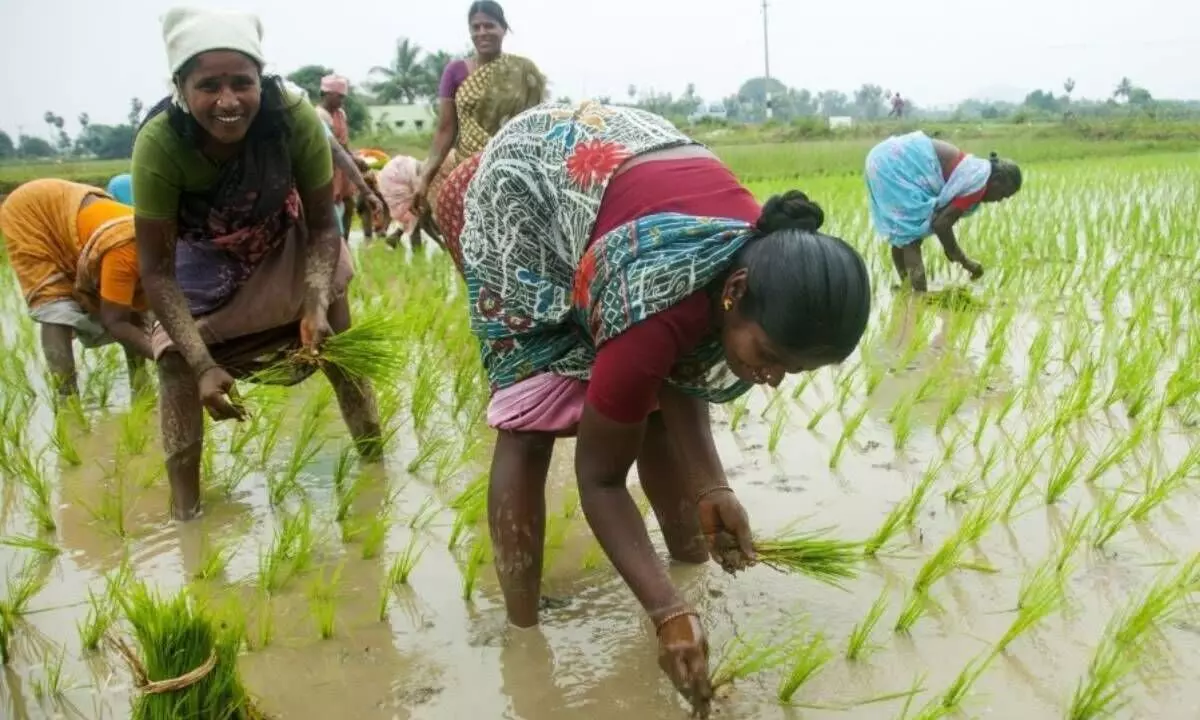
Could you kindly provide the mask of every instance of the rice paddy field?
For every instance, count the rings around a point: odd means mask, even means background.
[[[872,272],[875,302],[868,335],[848,361],[714,409],[715,436],[730,479],[762,539],[785,537],[773,558],[791,551],[793,563],[764,563],[734,578],[714,565],[671,569],[708,628],[719,718],[1194,718],[1200,716],[1200,618],[1192,606],[1200,590],[1200,225],[1200,153],[1025,162],[1022,194],[960,223],[960,243],[988,272],[977,284],[947,265],[935,240],[925,243],[934,291],[920,299],[898,291],[886,244],[871,232],[861,177],[804,177],[785,159],[755,158],[750,186],[761,199],[797,186],[826,207],[828,230],[861,248]],[[379,346],[394,380],[377,387],[389,433],[385,463],[360,465],[321,375],[291,390],[243,386],[249,421],[211,426],[204,452],[205,515],[189,524],[171,522],[153,396],[131,399],[119,350],[79,352],[83,402],[54,416],[37,338],[10,270],[0,272],[2,435],[0,439],[0,717],[192,718],[182,710],[149,709],[119,645],[143,657],[167,617],[201,613],[221,639],[211,657],[227,678],[235,657],[242,684],[262,712],[283,718],[684,718],[689,710],[656,666],[654,632],[594,541],[579,508],[568,440],[558,443],[548,494],[546,593],[553,598],[540,631],[510,632],[490,564],[484,490],[492,437],[483,422],[488,397],[453,265],[438,252],[413,258],[379,244],[356,247],[355,313],[390,339]],[[189,659],[148,659],[149,666],[204,664],[204,652]],[[655,533],[649,504],[634,490]]]

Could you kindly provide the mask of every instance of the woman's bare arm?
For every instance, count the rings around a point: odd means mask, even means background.
[[[717,487],[729,487],[712,433],[709,403],[699,398],[690,396],[664,384],[659,393],[659,404],[669,440],[675,454],[685,465],[688,481],[694,496]]]
[[[331,301],[331,285],[339,256],[342,239],[338,231],[333,201],[332,182],[302,195],[302,199],[308,233],[308,245],[306,257],[306,293],[304,311],[306,315],[324,315]]]
[[[954,262],[960,262],[967,257],[959,246],[953,229],[958,220],[963,216],[963,211],[952,205],[948,205],[937,212],[933,220],[932,228],[942,245],[948,259]]]
[[[135,320],[136,316],[132,308],[107,301],[102,299],[100,307],[100,320],[105,329],[115,340],[132,353],[143,358],[154,360],[149,337],[144,328]]]
[[[175,275],[175,262],[177,235],[176,224],[173,220],[154,220],[135,218],[136,243],[143,287],[149,305],[181,354],[198,377],[217,365],[213,359],[197,328]]]
[[[627,476],[640,451],[645,423],[624,424],[609,420],[587,403],[584,409],[578,430],[575,463],[582,508],[592,530],[609,559],[655,623],[683,606],[682,600],[655,552],[644,522],[627,488]]]
[[[438,117],[438,123],[429,154],[424,166],[423,179],[426,185],[433,180],[449,152],[457,139],[459,129],[456,108],[454,100],[442,98],[439,102]]]
[[[372,194],[370,187],[366,184],[365,179],[350,153],[337,142],[330,143],[334,166],[345,174],[352,182],[360,193],[365,196]]]

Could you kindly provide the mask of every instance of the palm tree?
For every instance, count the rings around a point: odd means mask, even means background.
[[[1133,91],[1134,87],[1132,81],[1127,77],[1123,77],[1113,93],[1113,97],[1117,99],[1128,99]]]
[[[401,37],[397,42],[395,55],[389,67],[375,66],[369,73],[381,75],[383,79],[368,86],[381,103],[394,103],[398,101],[412,104],[428,85],[425,79],[427,75],[426,68],[420,63],[421,48],[409,40]]]
[[[430,98],[436,98],[441,80],[447,66],[456,59],[453,54],[446,51],[437,51],[426,55],[421,64],[424,72],[423,86],[419,95]]]
[[[1072,93],[1076,86],[1076,84],[1073,78],[1069,78],[1063,83],[1063,88],[1065,92],[1068,104],[1070,102]]]

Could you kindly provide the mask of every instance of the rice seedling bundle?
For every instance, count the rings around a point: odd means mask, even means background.
[[[185,590],[165,599],[142,583],[136,583],[125,592],[120,601],[137,643],[137,653],[119,638],[112,638],[113,645],[129,666],[136,690],[131,717],[135,720],[175,720],[179,718],[249,720],[263,718],[245,689],[238,674],[237,658],[244,633],[239,616],[212,617],[203,611]]]
[[[836,539],[828,536],[829,528],[805,533],[789,534],[785,532],[773,538],[754,540],[754,548],[759,562],[779,572],[803,574],[839,588],[843,588],[842,581],[857,578],[858,568],[863,558],[864,543]]]
[[[406,330],[404,316],[379,309],[372,309],[356,318],[350,328],[327,338],[317,352],[299,351],[286,361],[295,364],[315,364],[336,367],[350,377],[367,380],[380,385],[393,385],[404,373],[408,365],[408,355],[406,347],[413,340]]]

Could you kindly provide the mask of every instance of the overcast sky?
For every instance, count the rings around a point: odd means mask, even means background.
[[[1076,96],[1106,97],[1124,74],[1159,97],[1200,98],[1200,0],[1007,0],[1000,2],[930,0],[774,0],[769,8],[772,75],[795,88],[852,90],[865,82],[877,83],[929,106],[983,94],[1003,97],[1040,87],[1059,91],[1068,75],[1077,80]],[[553,95],[625,97],[629,85],[679,93],[691,81],[703,97],[714,100],[734,92],[744,79],[763,73],[761,0],[504,0],[513,30],[505,49],[533,58],[550,78]],[[126,117],[131,96],[150,104],[167,92],[167,73],[159,17],[178,2],[167,0],[109,0],[101,4],[82,0],[0,0],[0,69],[7,83],[0,106],[0,127],[15,137],[18,130],[45,136],[44,111],[51,110],[65,117],[72,133],[79,113],[87,111],[94,122],[117,123]],[[427,49],[463,50],[470,45],[465,16],[469,2],[454,0],[334,0],[323,3],[299,0],[193,0],[192,6],[238,7],[261,14],[265,28],[265,51],[273,71],[288,72],[307,63],[324,64],[360,83],[372,66],[389,64],[397,37],[405,36]]]

